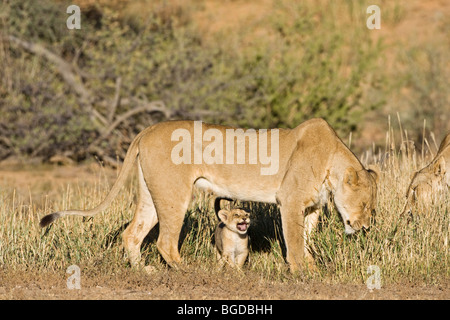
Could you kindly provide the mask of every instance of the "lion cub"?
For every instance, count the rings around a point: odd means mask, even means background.
[[[230,209],[232,210],[223,209],[218,212],[218,216],[221,221],[218,225],[215,232],[215,240],[216,254],[219,261],[223,266],[226,263],[232,267],[236,267],[241,268],[243,265],[248,255],[248,236],[247,232],[250,224],[250,214],[242,209]]]

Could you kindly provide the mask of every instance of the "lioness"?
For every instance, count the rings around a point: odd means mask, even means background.
[[[411,214],[413,206],[419,204],[425,207],[430,205],[433,201],[436,194],[448,187],[450,187],[450,133],[448,133],[441,143],[437,154],[433,160],[428,165],[417,172],[413,176],[406,193],[406,201],[402,215]]]
[[[244,264],[249,252],[248,247],[248,228],[250,224],[250,214],[242,209],[234,209],[230,210],[222,209],[216,213],[221,221],[217,226],[215,232],[215,245],[217,258],[222,265],[226,263],[230,266],[241,268]]]
[[[369,228],[370,218],[375,209],[377,188],[376,182],[378,176],[373,170],[366,170],[356,157],[344,144],[324,119],[312,119],[301,124],[294,129],[246,130],[202,123],[198,121],[169,121],[156,124],[140,132],[130,145],[121,171],[109,194],[98,206],[90,210],[74,210],[55,212],[44,217],[41,221],[41,226],[46,226],[58,218],[69,215],[92,216],[106,209],[119,192],[137,159],[139,190],[139,198],[134,218],[123,234],[124,246],[133,265],[138,265],[141,260],[140,247],[144,238],[159,220],[159,233],[157,248],[169,266],[177,267],[181,261],[178,248],[179,236],[185,213],[191,200],[192,186],[211,190],[219,196],[246,201],[258,201],[278,204],[281,214],[283,234],[286,245],[286,258],[292,272],[298,270],[304,265],[304,235],[309,233],[316,226],[320,208],[331,194],[344,223],[346,233],[352,233],[362,228]],[[253,143],[259,139],[259,149]],[[226,158],[222,155],[223,149],[227,150]],[[190,140],[193,135],[194,143]]]

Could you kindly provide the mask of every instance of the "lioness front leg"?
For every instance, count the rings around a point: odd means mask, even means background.
[[[282,204],[280,208],[282,222],[283,234],[286,245],[286,259],[289,265],[291,272],[296,272],[302,269],[304,264],[304,209],[294,205]]]
[[[316,208],[316,209],[312,211],[307,215],[305,217],[304,242],[304,247],[305,261],[306,261],[308,265],[308,269],[315,269],[315,264],[314,259],[308,247],[312,245],[310,239],[311,233],[313,232],[317,225],[319,220],[319,217],[321,210],[320,208]]]

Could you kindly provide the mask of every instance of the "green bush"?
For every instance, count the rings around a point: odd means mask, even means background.
[[[143,101],[162,100],[175,119],[200,119],[210,122],[249,127],[294,127],[310,117],[324,117],[343,136],[356,129],[364,113],[383,104],[383,97],[374,99],[370,92],[379,80],[374,70],[382,46],[373,43],[363,34],[364,30],[336,20],[337,13],[328,14],[329,7],[316,7],[306,4],[291,5],[287,2],[274,2],[274,10],[284,14],[275,15],[265,23],[274,35],[266,39],[256,39],[252,45],[227,45],[235,35],[224,35],[221,39],[205,42],[187,14],[174,10],[173,16],[161,18],[157,12],[143,18],[124,17],[109,7],[101,7],[101,15],[82,15],[82,30],[67,30],[65,22],[68,16],[65,10],[68,4],[46,0],[38,2],[18,1],[2,4],[2,26],[6,32],[26,41],[37,43],[71,63],[76,77],[93,96],[92,107],[107,119],[115,93],[117,78],[121,78],[120,96],[124,98],[137,98]],[[1,52],[5,77],[1,78],[0,106],[3,116],[0,120],[0,133],[9,137],[8,142],[0,142],[1,155],[15,154],[48,158],[55,153],[64,153],[78,161],[87,155],[83,152],[104,131],[108,124],[100,124],[94,119],[88,107],[82,103],[73,88],[64,81],[57,67],[43,57],[36,56],[11,43]],[[152,114],[139,114],[121,123],[100,146],[106,150],[105,155],[123,157],[128,144],[137,132],[157,121],[165,119]],[[132,103],[118,106],[116,116],[135,107]]]

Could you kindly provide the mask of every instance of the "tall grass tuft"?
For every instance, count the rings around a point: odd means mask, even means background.
[[[372,149],[361,156],[364,165],[373,164],[379,166],[382,172],[379,185],[376,222],[367,233],[360,232],[350,236],[345,234],[341,219],[331,201],[322,214],[316,231],[312,234],[309,246],[315,258],[317,270],[308,272],[302,275],[310,279],[331,282],[365,283],[368,266],[375,265],[380,268],[383,283],[401,283],[408,280],[415,283],[436,284],[450,277],[448,246],[450,199],[448,190],[439,196],[438,201],[427,209],[417,210],[412,223],[400,216],[405,200],[405,193],[412,173],[427,164],[435,154],[439,141],[425,140],[417,147],[409,140],[409,134],[402,128],[400,133],[394,135],[394,121],[389,120],[384,148]],[[121,233],[133,217],[136,188],[134,181],[123,190],[108,210],[92,219],[70,217],[59,220],[47,229],[40,229],[38,225],[40,217],[52,211],[73,208],[91,208],[107,195],[110,186],[100,177],[96,183],[70,184],[50,199],[45,199],[45,206],[40,209],[32,202],[28,204],[14,192],[0,191],[0,267],[10,271],[30,270],[34,272],[64,270],[69,266],[75,264],[96,272],[114,274],[130,265],[123,259]],[[237,203],[250,210],[252,222],[249,232],[250,240],[250,255],[243,271],[259,274],[264,279],[285,281],[292,278],[285,262],[285,249],[279,212],[276,206],[258,203]],[[214,247],[214,231],[218,221],[211,204],[213,196],[195,191],[195,199],[187,211],[180,239],[180,250],[186,265],[216,272],[218,265],[215,260]],[[157,226],[142,245],[143,260],[161,270],[167,268],[156,249]],[[398,128],[402,124],[397,117]]]

